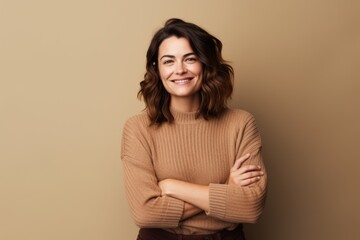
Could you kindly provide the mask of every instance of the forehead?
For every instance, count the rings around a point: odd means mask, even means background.
[[[164,55],[178,56],[182,56],[189,53],[192,53],[193,51],[188,40],[182,37],[180,38],[175,37],[177,36],[173,36],[166,39],[160,44],[159,49],[159,56],[160,58]]]

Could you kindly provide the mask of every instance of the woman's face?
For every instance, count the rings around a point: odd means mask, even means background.
[[[188,40],[185,38],[178,38],[173,36],[164,40],[159,47],[158,67],[161,80],[166,90],[171,96],[171,101],[173,102],[177,99],[198,99],[198,92],[202,84],[202,71],[203,71],[201,62],[198,60],[191,47]]]

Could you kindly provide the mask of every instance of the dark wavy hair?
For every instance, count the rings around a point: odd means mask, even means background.
[[[164,87],[160,78],[157,61],[158,61],[158,53],[160,44],[166,39],[173,36],[186,38],[189,42],[192,49],[200,62],[202,63],[203,71],[202,87],[199,91],[200,97],[200,106],[196,117],[202,116],[207,120],[210,118],[219,116],[227,107],[227,101],[231,96],[233,89],[233,78],[234,74],[233,69],[222,57],[221,53],[222,49],[222,44],[220,40],[210,34],[206,31],[195,24],[186,22],[180,19],[173,18],[166,21],[165,26],[156,32],[152,39],[147,52],[146,72],[144,76],[144,80],[140,82],[140,89],[137,96],[144,99],[151,124],[160,124],[166,121],[172,123],[174,119],[169,109],[170,103],[170,95]]]

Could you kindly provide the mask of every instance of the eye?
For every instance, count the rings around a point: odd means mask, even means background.
[[[171,65],[174,61],[171,59],[166,59],[168,60],[164,60],[163,63],[165,65]]]
[[[188,63],[195,63],[197,60],[197,58],[193,57],[188,57],[190,58],[186,58],[185,61]]]

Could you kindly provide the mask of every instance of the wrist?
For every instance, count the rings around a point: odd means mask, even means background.
[[[163,196],[164,195],[171,196],[172,192],[171,187],[172,186],[171,181],[173,180],[169,179],[164,179],[166,180],[163,180],[159,182],[159,186],[161,190]]]

